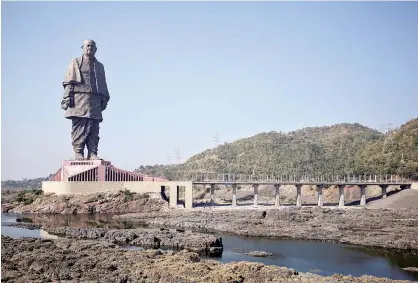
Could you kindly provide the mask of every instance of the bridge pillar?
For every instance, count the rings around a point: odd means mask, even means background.
[[[273,186],[275,186],[275,206],[278,207],[280,206],[280,186],[281,185],[277,184]]]
[[[386,198],[387,196],[387,191],[388,185],[380,185],[380,186],[382,190],[382,198]]]
[[[192,207],[193,209],[193,188],[191,183],[190,185],[188,185],[184,186],[184,194],[185,208],[191,209]]]
[[[258,206],[258,189],[259,185],[257,184],[253,184],[254,192],[254,206]]]
[[[317,200],[318,200],[317,205],[320,207],[324,206],[323,205],[323,186],[321,185],[317,185],[317,197],[318,195]]]
[[[340,207],[344,207],[345,205],[345,199],[344,190],[345,186],[343,185],[339,185],[337,186],[339,190],[339,205]]]
[[[215,184],[211,184],[210,187],[210,197],[211,201],[209,202],[211,202],[211,206],[215,205],[214,204],[214,198]]]
[[[232,206],[235,207],[236,207],[236,196],[237,184],[232,184]]]
[[[169,203],[170,207],[177,207],[178,199],[178,193],[179,187],[176,185],[170,185],[170,192]]]
[[[295,185],[296,187],[297,195],[296,202],[296,206],[299,207],[301,206],[301,189],[302,185]]]
[[[366,187],[368,186],[364,185],[361,185],[359,186],[361,190],[361,197],[360,204],[361,206],[365,206],[366,204]]]

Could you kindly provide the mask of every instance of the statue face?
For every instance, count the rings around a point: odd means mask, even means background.
[[[91,40],[85,40],[83,46],[83,54],[88,57],[94,57],[95,53],[96,53],[97,49],[95,42]]]

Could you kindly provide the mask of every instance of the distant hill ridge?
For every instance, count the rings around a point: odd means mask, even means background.
[[[188,179],[198,173],[202,173],[271,174],[367,174],[401,174],[407,177],[418,179],[418,118],[414,118],[390,133],[385,134],[357,123],[344,123],[321,127],[309,127],[287,133],[271,131],[258,134],[251,137],[239,139],[230,143],[226,143],[215,148],[206,150],[191,157],[185,163],[176,165],[166,165],[140,166],[136,171],[148,175],[164,177],[171,179]],[[25,182],[33,184],[31,180],[21,181],[2,181],[2,188],[24,186]]]
[[[287,133],[275,132],[260,133],[251,137],[240,139],[230,143],[226,143],[215,148],[206,150],[188,159],[185,163],[177,165],[166,165],[140,166],[136,171],[157,176],[162,176],[173,179],[183,178],[187,179],[198,173],[206,173],[267,174],[372,174],[401,174],[408,177],[418,179],[418,117],[411,120],[392,132],[385,134],[357,123],[344,123],[322,127],[309,127]]]

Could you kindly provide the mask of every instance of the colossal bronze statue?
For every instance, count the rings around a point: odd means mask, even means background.
[[[72,60],[68,68],[67,73],[63,82],[64,94],[61,104],[61,108],[65,110],[65,118],[72,120],[72,130],[71,134],[72,140],[72,144],[76,160],[84,160],[84,148],[87,147],[88,152],[87,159],[93,160],[102,159],[97,156],[99,139],[99,125],[103,120],[102,113],[106,108],[110,98],[107,86],[104,67],[96,58],[95,54],[97,50],[96,43],[92,40],[85,40],[82,47],[83,51],[83,55]]]

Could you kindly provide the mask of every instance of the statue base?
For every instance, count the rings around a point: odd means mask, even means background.
[[[50,181],[74,181],[78,182],[105,181],[113,182],[128,181],[169,181],[164,178],[148,176],[140,173],[119,169],[113,166],[110,161],[100,160],[64,160],[62,166],[55,175],[50,178]]]
[[[137,172],[133,172],[119,169],[113,166],[110,161],[100,160],[64,160],[61,167],[48,181],[42,182],[42,190],[46,193],[53,193],[59,195],[75,195],[80,194],[84,195],[98,193],[117,193],[121,191],[128,190],[131,192],[142,194],[150,194],[150,197],[157,197],[169,201],[169,208],[178,208],[181,194],[185,208],[193,208],[193,183],[190,181],[169,181],[163,178],[148,176]],[[169,198],[165,193],[169,191]]]

